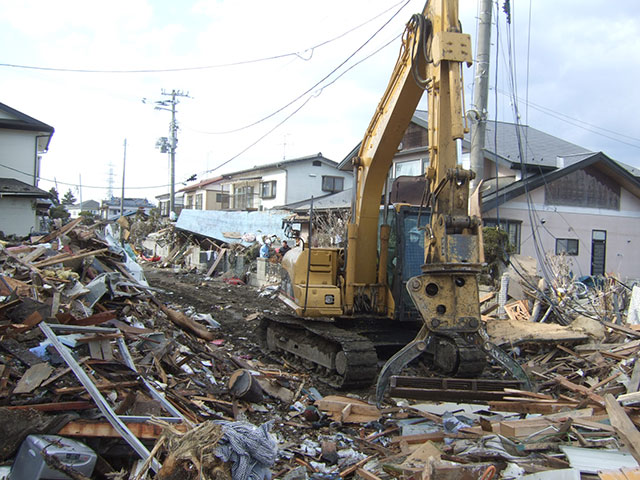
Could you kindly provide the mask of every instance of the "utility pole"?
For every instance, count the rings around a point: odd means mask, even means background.
[[[120,205],[120,217],[124,216],[124,208],[125,186],[125,178],[126,156],[127,140],[125,137],[124,142],[123,167],[122,178],[122,187]]]
[[[83,202],[82,191],[82,185],[81,174],[79,174],[79,197],[80,207],[80,211],[82,211]]]
[[[474,88],[474,97],[473,108],[469,113],[472,122],[471,139],[470,168],[477,174],[470,184],[470,189],[472,193],[484,177],[484,153],[487,112],[488,84],[489,78],[492,0],[480,0],[479,24],[478,29],[478,46],[476,58],[476,70]]]
[[[169,177],[170,190],[169,203],[169,214],[175,214],[175,156],[178,142],[177,135],[178,127],[176,119],[176,105],[180,103],[178,97],[184,97],[191,98],[188,93],[185,93],[180,90],[173,90],[169,93],[163,89],[161,94],[170,97],[170,99],[157,101],[154,102],[156,110],[165,110],[171,112],[171,121],[169,129],[169,138],[162,137],[157,141],[156,146],[163,153],[168,152],[170,161],[169,170],[170,170]],[[143,103],[147,103],[147,99],[142,99]]]

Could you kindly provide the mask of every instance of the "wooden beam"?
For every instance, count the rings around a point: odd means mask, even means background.
[[[62,254],[33,264],[34,267],[40,268],[72,260],[81,259],[90,256],[96,256],[100,255],[109,251],[109,248],[104,248],[102,249],[94,250],[86,252],[75,254]]]
[[[227,250],[226,248],[222,248],[218,250],[218,254],[214,262],[206,274],[207,277],[210,277],[214,272],[221,260],[224,256],[226,254]]]
[[[58,433],[58,435],[77,437],[87,437],[120,438],[122,437],[109,422],[103,421],[79,420],[74,420],[65,425]],[[163,430],[161,426],[146,422],[124,422],[128,429],[139,439],[155,439],[159,438]],[[184,432],[186,431],[186,426],[182,424],[172,424],[172,427]]]
[[[635,426],[623,408],[611,394],[606,394],[605,398],[607,413],[608,413],[611,425],[615,428],[618,434],[625,443],[630,452],[636,460],[640,463],[640,433]]]
[[[31,409],[46,412],[83,410],[95,408],[95,403],[86,401],[70,401],[68,402],[57,402],[37,404],[13,406],[3,407],[12,410],[27,410]]]
[[[640,338],[640,332],[626,326],[620,325],[610,322],[604,321],[600,321],[604,326],[612,329],[626,334],[635,338]]]

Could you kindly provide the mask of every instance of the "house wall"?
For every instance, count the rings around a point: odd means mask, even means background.
[[[288,173],[284,171],[277,171],[275,172],[263,175],[261,183],[265,182],[276,181],[276,194],[274,198],[261,198],[261,202],[263,209],[269,209],[286,204],[287,182]]]
[[[567,239],[578,239],[578,255],[569,257],[572,261],[574,276],[590,275],[591,270],[592,230],[603,230],[607,232],[605,265],[605,271],[615,275],[622,280],[640,279],[640,257],[637,252],[640,248],[640,199],[625,189],[621,188],[620,210],[544,205],[544,187],[531,191],[531,197],[536,213],[531,216],[536,227],[537,234],[542,244],[544,252],[556,253],[556,238]],[[536,258],[536,253],[526,195],[522,195],[502,205],[499,210],[500,220],[521,220],[521,253]],[[485,218],[496,218],[496,209],[483,214]]]
[[[286,198],[283,204],[293,203],[313,197],[328,195],[330,192],[322,190],[322,176],[328,176],[343,177],[343,190],[351,188],[353,182],[351,173],[342,171],[336,168],[323,163],[319,166],[313,166],[312,161],[307,162],[301,162],[287,167],[288,172],[287,179]]]
[[[35,137],[34,133],[15,130],[0,130],[0,171],[0,177],[5,178],[14,178],[30,185],[36,185],[34,180],[35,176]]]
[[[222,210],[228,208],[231,200],[229,196],[226,206],[223,202],[218,202],[218,195],[223,193],[229,195],[229,191],[220,186],[216,189],[206,190],[205,193],[205,205],[204,209],[209,210]]]
[[[67,207],[67,211],[69,212],[71,218],[73,219],[78,218],[81,211],[85,211],[89,212],[93,215],[99,216],[100,212],[99,209],[88,209],[90,210],[85,209],[75,208],[71,208]],[[118,212],[119,214],[119,209]]]
[[[16,235],[20,237],[28,235],[31,231],[36,229],[36,215],[32,203],[33,199],[29,198],[22,198],[16,197],[4,196],[0,198],[0,230],[6,235]]]

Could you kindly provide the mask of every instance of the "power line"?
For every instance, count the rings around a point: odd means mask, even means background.
[[[332,85],[345,74],[357,66],[378,53],[398,39],[401,35],[397,35],[389,41],[368,55],[347,68],[332,80],[320,88],[310,96],[297,108],[280,122],[236,154],[216,167],[205,171],[200,174],[201,175],[215,171],[234,160],[261,141],[292,117],[305,106],[311,99],[320,95],[324,89]],[[302,98],[328,79],[350,60],[389,24],[410,1],[406,1],[398,11],[390,18],[370,37],[348,57],[312,87],[285,106],[256,123],[260,122],[275,115]],[[170,186],[171,184],[140,187],[127,187],[136,190],[143,189],[162,188]],[[109,189],[109,187],[85,185],[82,185],[86,188],[103,189]],[[68,186],[79,187],[77,183],[57,182],[63,185]],[[12,167],[4,166],[7,168],[23,174],[28,174]],[[54,181],[41,177],[36,177],[40,180],[52,182]]]
[[[55,179],[51,179],[40,176],[34,177],[39,181],[44,181],[67,186],[73,187],[77,187],[81,186],[78,183],[66,182]],[[0,167],[26,175],[32,177],[32,172],[26,172],[4,164],[0,164]],[[148,186],[136,187],[128,187],[126,188],[139,190],[144,189],[149,189],[162,188],[170,186],[170,184],[165,184],[163,185]],[[83,184],[82,187],[84,188],[108,190],[112,187],[108,186],[95,186]]]
[[[215,171],[231,162],[257,144],[278,128],[292,117],[305,106],[311,99],[320,95],[324,89],[332,85],[339,79],[351,70],[360,64],[377,54],[397,40],[401,36],[398,35],[368,55],[347,68],[335,78],[321,88],[314,94],[308,97],[300,106],[267,132],[227,160],[212,169],[203,171],[198,175],[203,175]],[[78,187],[77,183],[64,182],[50,179],[38,176],[37,179],[67,186]],[[161,185],[138,187],[129,186],[129,189],[135,190],[164,188],[170,186],[170,183]],[[0,166],[19,173],[30,175],[29,173],[20,170],[6,165],[0,164]],[[100,189],[109,190],[109,186],[101,186],[83,185],[83,188]],[[185,183],[185,181],[179,183]]]
[[[409,2],[407,1],[380,27],[360,46],[343,61],[317,82],[295,98],[269,114],[255,121],[243,126],[223,131],[203,131],[190,128],[190,130],[198,133],[210,135],[220,135],[234,133],[250,128],[263,122],[276,115],[303,98],[319,86],[329,78],[348,62],[384,29],[406,6]],[[382,49],[379,49],[374,52],[376,53]]]
[[[198,175],[204,175],[215,171],[228,164],[257,144],[296,114],[299,111],[313,98],[319,96],[325,88],[329,87],[345,74],[358,65],[378,53],[396,40],[400,36],[397,36],[372,53],[351,66],[330,82],[324,86],[314,95],[308,97],[300,106],[272,128],[249,145],[233,156],[219,165],[211,169],[202,172]]]
[[[410,0],[402,0],[366,21],[333,38],[324,41],[300,51],[289,52],[265,57],[211,65],[199,66],[153,69],[98,69],[76,68],[48,67],[20,64],[0,63],[0,67],[54,72],[69,73],[110,74],[121,74],[166,73],[205,70],[232,67],[275,60],[290,57],[296,57],[306,61],[311,59],[315,50],[333,42],[361,28],[376,19],[403,2],[404,4],[401,9],[405,8],[410,2]],[[300,52],[310,52],[308,59],[304,57]]]

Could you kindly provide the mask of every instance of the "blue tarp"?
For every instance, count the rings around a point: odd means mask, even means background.
[[[253,233],[257,241],[263,235],[274,235],[284,240],[285,234],[282,228],[282,220],[290,215],[290,212],[279,210],[273,210],[249,212],[245,211],[227,211],[182,209],[176,224],[176,228],[228,243],[241,243],[246,246],[253,244],[238,237],[239,235],[249,239]]]

